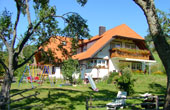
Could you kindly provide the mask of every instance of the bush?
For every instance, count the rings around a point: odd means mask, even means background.
[[[165,74],[164,73],[158,70],[158,71],[153,72],[152,74],[161,75]]]
[[[129,68],[124,68],[122,71],[122,76],[118,77],[116,80],[116,84],[118,88],[122,91],[126,91],[128,95],[130,95],[134,93],[134,88],[133,90],[134,84],[134,82],[137,80],[133,79],[132,80],[131,71]]]
[[[164,68],[162,64],[158,63],[157,63],[153,65],[151,65],[151,73],[154,74],[165,74],[166,73]]]
[[[64,60],[62,66],[61,70],[64,77],[64,79],[68,80],[72,85],[74,78],[71,76],[75,73],[76,71],[76,73],[80,71],[79,69],[79,65],[78,60],[76,60],[69,58],[68,60]]]
[[[81,79],[80,74],[78,79],[74,79],[75,84],[78,84],[79,85],[83,83],[83,79]]]
[[[140,70],[136,70],[131,73],[135,74],[144,74],[144,72]]]
[[[118,75],[118,73],[116,72],[111,72],[110,71],[109,76],[107,80],[107,84],[109,84],[113,83],[114,79],[114,77]]]

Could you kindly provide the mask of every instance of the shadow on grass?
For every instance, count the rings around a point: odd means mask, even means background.
[[[34,97],[28,98],[18,102],[11,104],[11,108],[22,107],[33,105],[37,105],[42,104],[45,106],[39,106],[36,108],[34,109],[39,110],[40,110],[44,108],[51,109],[72,110],[78,109],[77,108],[77,106],[80,105],[85,109],[85,102],[86,98],[91,96],[95,98],[115,98],[117,93],[113,92],[114,91],[104,90],[100,90],[97,92],[95,92],[90,89],[86,91],[82,91],[69,89],[59,88],[37,88],[36,91],[40,92],[40,95],[36,97]],[[14,92],[13,90],[12,93],[14,93],[18,90],[16,88]],[[45,96],[40,96],[43,95]],[[29,107],[28,109],[30,109]]]
[[[150,91],[150,93],[155,94],[161,94],[166,92],[166,87],[162,86],[161,84],[155,83],[151,83],[150,85],[149,83],[149,88],[153,91]]]
[[[31,91],[30,94],[35,92],[36,91],[40,92],[40,95],[36,97],[34,97],[28,98],[18,102],[11,104],[11,108],[22,107],[33,105],[42,105],[43,103],[43,106],[39,106],[34,108],[35,110],[41,110],[45,108],[45,109],[52,110],[56,109],[57,110],[72,110],[81,109],[85,109],[85,101],[87,97],[89,98],[91,97],[97,99],[99,99],[99,101],[96,101],[92,102],[94,106],[104,106],[109,102],[116,97],[117,93],[118,92],[110,90],[104,89],[100,90],[97,92],[94,91],[89,88],[85,91],[75,90],[77,89],[59,88],[37,88],[34,90],[29,90]],[[153,83],[149,84],[150,91],[147,91],[153,94],[160,94],[165,93],[166,89],[165,87],[160,84],[156,83]],[[11,93],[14,94],[20,91],[22,91],[18,89],[15,89],[11,90]],[[129,107],[132,109],[138,109],[140,108],[134,107]],[[28,110],[33,109],[33,108],[27,108],[23,110]],[[102,101],[102,99],[110,99],[106,101]],[[131,104],[133,104],[133,102],[128,103]],[[142,91],[141,94],[143,94]],[[23,88],[22,90],[24,90]]]

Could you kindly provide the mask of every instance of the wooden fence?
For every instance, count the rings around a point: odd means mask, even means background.
[[[149,97],[135,97],[119,98],[114,98],[115,100],[118,99],[126,99],[130,100],[132,99],[141,100],[142,98],[143,102],[143,103],[134,104],[130,104],[126,103],[126,104],[122,106],[127,107],[143,106],[141,107],[146,109],[142,109],[144,110],[161,110],[160,107],[164,108],[163,107],[164,101],[164,96],[151,96]],[[94,105],[93,107],[93,102],[96,101],[106,101],[113,100],[113,97],[112,99],[110,98],[111,99],[107,98],[97,98],[87,97],[86,100],[85,109],[88,110],[91,108],[103,108],[107,107],[105,103],[105,105]],[[154,100],[153,102],[145,101],[143,100],[148,98],[153,98]],[[148,107],[151,106],[155,108],[146,108]]]

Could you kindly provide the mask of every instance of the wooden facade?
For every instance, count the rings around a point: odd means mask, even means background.
[[[134,49],[120,48],[114,48],[110,50],[110,56],[111,58],[114,57],[131,58],[138,59],[149,60],[150,56],[150,52],[147,50],[142,50]]]

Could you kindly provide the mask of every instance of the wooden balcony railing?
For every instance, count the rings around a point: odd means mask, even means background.
[[[111,59],[113,57],[118,57],[129,58],[140,59],[149,60],[150,52],[147,50],[140,50],[134,49],[120,48],[114,48],[110,50]]]

